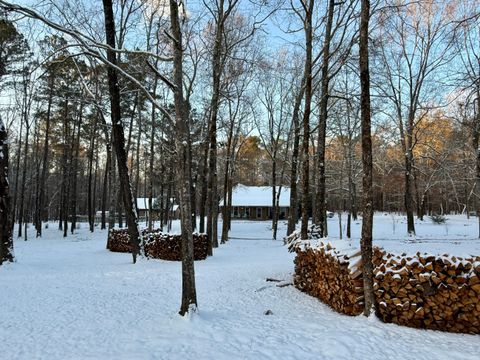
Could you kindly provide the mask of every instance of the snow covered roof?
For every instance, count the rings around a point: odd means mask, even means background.
[[[148,210],[149,208],[149,198],[138,198],[136,199],[137,203],[137,209],[140,210]],[[155,201],[155,199],[152,199],[152,205]]]
[[[136,199],[137,203],[137,209],[140,210],[148,210],[149,208],[148,203],[149,205],[149,198],[138,198]],[[155,208],[155,203],[157,200],[156,198],[152,198],[152,203],[154,206],[154,210]],[[172,210],[175,211],[178,207],[178,205],[174,204]],[[172,202],[175,200],[172,198],[169,200]]]
[[[272,186],[247,186],[240,184],[233,189],[232,194],[232,206],[247,206],[270,207],[272,206]],[[290,197],[290,188],[286,187],[282,187],[279,202],[279,207],[289,207]],[[223,202],[219,206],[223,206]],[[277,189],[278,192],[278,186]]]

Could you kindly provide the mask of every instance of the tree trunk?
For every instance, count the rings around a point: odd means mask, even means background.
[[[18,151],[16,160],[15,173],[15,182],[14,189],[13,193],[14,193],[12,210],[11,219],[12,235],[13,233],[13,229],[17,216],[17,210],[19,181],[20,167],[21,156],[22,150],[22,143],[23,125],[23,121],[21,121],[18,139]]]
[[[373,175],[372,152],[371,125],[370,88],[369,60],[368,43],[370,8],[370,0],[362,0],[361,5],[360,32],[359,45],[359,60],[361,95],[360,101],[361,111],[362,154],[363,176],[363,215],[361,241],[361,247],[363,274],[364,290],[364,315],[369,316],[374,306],[373,280],[372,247],[373,213]]]
[[[90,147],[88,157],[88,182],[87,199],[88,217],[90,233],[94,231],[95,211],[95,207],[93,203],[92,196],[92,186],[93,166],[93,162],[95,143],[97,124],[97,117],[94,118],[93,129],[90,138]],[[102,210],[104,209],[102,206]],[[101,215],[104,216],[104,214]]]
[[[151,231],[153,227],[153,198],[154,176],[154,151],[155,129],[155,108],[153,104],[152,105],[151,123],[150,146],[149,171],[149,192],[148,197],[149,195],[148,204],[148,229]],[[153,88],[153,96],[155,96],[158,80],[157,76],[155,76]]]
[[[113,228],[115,227],[115,223],[116,201],[117,197],[115,196],[116,192],[117,185],[116,176],[116,164],[115,166],[116,160],[115,153],[111,151],[110,163],[109,170],[108,188],[109,208],[109,216],[108,220],[109,224],[109,229]],[[113,133],[109,141],[113,141]]]
[[[408,122],[406,132],[405,147],[406,145],[405,160],[405,207],[407,218],[407,232],[411,235],[415,235],[414,217],[413,202],[413,159],[413,127],[414,115],[411,110],[408,117]]]
[[[22,226],[25,216],[25,191],[27,178],[28,160],[29,137],[30,127],[28,123],[27,115],[27,111],[28,110],[24,109],[24,118],[26,131],[24,147],[24,159],[22,169],[22,178],[20,188],[20,198],[18,222],[18,238],[22,237]]]
[[[314,6],[314,0],[309,0],[308,7],[305,7],[305,16],[304,25],[306,50],[305,65],[305,102],[303,120],[303,140],[302,145],[303,149],[302,174],[302,214],[301,235],[301,239],[307,239],[309,214],[309,200],[310,196],[309,181],[309,152],[310,118],[312,94],[312,46],[313,40],[312,17]]]
[[[326,128],[328,113],[329,83],[329,72],[330,47],[335,0],[329,0],[327,20],[323,48],[323,57],[321,81],[321,94],[319,110],[320,115],[319,118],[317,160],[318,171],[317,174],[316,203],[315,207],[314,222],[319,228],[321,237],[327,237],[326,206],[326,176],[325,172]]]
[[[289,210],[287,232],[287,236],[294,232],[297,222],[298,200],[298,193],[297,189],[298,173],[299,148],[300,140],[300,133],[299,112],[304,93],[305,74],[302,80],[298,93],[295,98],[295,100],[292,117],[292,121],[294,134],[293,143],[291,164],[290,189]]]
[[[48,175],[49,169],[48,165],[49,161],[49,149],[50,127],[51,110],[53,98],[53,88],[54,78],[52,73],[49,79],[49,93],[47,109],[46,117],[45,134],[42,168],[40,179],[39,190],[39,195],[37,204],[36,227],[36,236],[41,238],[42,234],[42,219],[44,215],[45,211],[45,195],[46,179]]]
[[[0,266],[5,262],[14,262],[13,240],[11,220],[10,199],[8,175],[9,169],[9,146],[6,127],[5,127],[1,118],[0,119]]]
[[[475,198],[474,196],[475,202],[476,211],[478,222],[478,237],[480,238],[480,184],[480,87],[477,87],[476,91],[477,99],[477,109],[475,122],[473,132],[473,148],[476,157],[475,162]]]
[[[220,98],[220,85],[223,66],[224,64],[222,52],[225,19],[224,6],[224,0],[218,0],[218,10],[216,24],[215,41],[212,54],[212,97],[210,107],[209,132],[209,139],[210,143],[209,154],[208,179],[207,198],[207,233],[209,240],[209,255],[213,255],[213,248],[218,247],[218,191],[217,168],[217,121]]]
[[[224,187],[222,219],[222,226],[221,243],[223,244],[228,241],[229,226],[228,219],[228,214],[232,211],[228,203],[228,192],[229,178],[231,158],[232,154],[231,153],[232,140],[233,126],[231,123],[230,126],[227,142],[227,150],[225,168],[224,179],[223,183]]]
[[[178,10],[179,4],[174,0],[170,0],[171,34],[173,38],[174,58],[174,81],[175,87],[174,91],[175,111],[175,146],[177,154],[177,167],[176,176],[178,188],[181,217],[182,249],[182,301],[179,313],[183,316],[191,311],[196,311],[197,303],[195,281],[193,249],[193,239],[191,217],[190,171],[191,167],[191,153],[189,148],[190,144],[188,140],[190,134],[189,125],[189,109],[183,94],[183,53],[182,36],[179,19]]]
[[[72,160],[71,183],[72,183],[71,200],[71,233],[73,234],[76,228],[77,212],[77,186],[79,154],[80,146],[80,134],[81,130],[82,118],[83,107],[81,105],[78,123],[77,136],[76,141],[72,145],[72,155],[73,153],[73,147],[75,147],[75,153]]]
[[[207,200],[207,187],[208,179],[207,181],[208,171],[208,160],[209,142],[206,140],[205,145],[202,170],[201,189],[200,205],[199,218],[200,216],[199,229],[200,233],[205,233],[205,221],[206,211],[208,207]]]
[[[121,115],[120,92],[117,71],[112,67],[108,67],[108,80],[111,110],[111,115],[113,139],[114,150],[115,150],[120,181],[120,185],[125,210],[129,236],[132,249],[133,264],[135,263],[137,256],[140,252],[140,236],[138,228],[136,211],[135,212],[127,164],[127,155],[125,149],[124,129],[121,119]],[[107,44],[113,49],[115,48],[115,25],[112,4],[112,0],[103,0],[104,13],[105,17],[105,31]],[[107,57],[109,62],[114,65],[117,65],[117,59],[115,51],[111,50],[107,50]]]

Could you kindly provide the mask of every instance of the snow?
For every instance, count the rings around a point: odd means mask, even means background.
[[[282,241],[271,241],[271,222],[234,221],[232,225],[232,240],[216,249],[213,257],[195,263],[198,303],[199,307],[196,313],[185,318],[178,315],[181,286],[181,265],[177,262],[141,259],[136,265],[131,264],[131,254],[111,253],[105,249],[107,231],[96,230],[92,235],[84,223],[75,235],[64,239],[53,223],[44,232],[44,239],[15,240],[17,262],[0,268],[0,333],[2,359],[285,359],[478,359],[480,337],[414,329],[382,323],[374,317],[351,317],[338,314],[316,299],[300,292],[292,286],[278,287],[276,282],[265,282],[266,278],[278,279],[283,284],[291,281],[294,254],[288,252]],[[474,249],[468,241],[473,240],[477,228],[473,227],[468,230],[467,248]],[[334,234],[337,217],[329,219],[330,233]],[[285,233],[286,223],[280,222],[280,234]],[[450,243],[459,253],[462,246]],[[415,246],[400,241],[401,247]],[[458,231],[452,222],[451,234]],[[399,224],[396,235],[402,239]],[[387,235],[388,221],[382,234]],[[269,310],[273,313],[268,316],[263,314]],[[356,224],[353,228],[355,235],[358,229]],[[178,222],[174,222],[174,228],[178,229]]]
[[[232,206],[247,206],[272,207],[272,186],[248,186],[239,184],[232,190]],[[279,202],[279,207],[289,207],[290,201],[290,189],[287,187],[282,187]],[[223,202],[219,205],[223,207]],[[277,187],[277,191],[280,189]]]
[[[398,255],[402,254],[413,255],[418,252],[439,255],[445,254],[463,257],[478,256],[480,252],[480,240],[478,236],[478,218],[473,216],[469,219],[464,215],[448,215],[446,224],[436,224],[426,215],[423,222],[415,218],[416,236],[407,235],[407,221],[405,215],[381,214],[376,213],[374,217],[373,238],[373,244]],[[357,221],[352,221],[351,225],[352,239],[350,240],[345,237],[346,231],[346,215],[342,216],[343,241],[339,239],[339,231],[338,214],[328,220],[328,239],[336,249],[344,251],[354,251],[359,248],[359,241],[361,234],[361,218]]]

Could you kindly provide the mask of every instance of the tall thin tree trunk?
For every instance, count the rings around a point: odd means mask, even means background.
[[[310,197],[309,180],[309,149],[310,127],[310,118],[312,95],[312,51],[313,39],[312,18],[314,6],[314,0],[309,0],[308,7],[305,7],[305,14],[304,25],[306,50],[305,65],[305,102],[303,120],[303,136],[302,149],[303,153],[302,166],[302,213],[301,236],[302,239],[308,239],[309,202]]]
[[[125,148],[124,130],[121,117],[120,91],[117,71],[112,67],[108,67],[108,79],[110,99],[113,142],[116,155],[118,169],[120,181],[120,185],[127,220],[129,237],[132,249],[133,264],[135,263],[137,256],[140,252],[140,236],[137,221],[137,216],[134,207],[133,198],[130,183],[130,179],[127,164],[127,155]],[[103,0],[104,13],[105,17],[105,31],[107,44],[113,49],[115,49],[115,25],[112,4],[112,0]],[[107,49],[107,60],[113,65],[117,65],[117,56],[114,50]]]
[[[83,104],[80,108],[77,133],[76,139],[72,146],[72,155],[73,153],[73,146],[75,149],[75,153],[72,159],[71,182],[72,186],[71,197],[71,233],[73,234],[76,228],[77,214],[77,199],[78,165],[79,161],[80,141],[80,135],[82,122],[83,118],[82,114],[83,110]]]
[[[226,150],[226,159],[224,176],[223,183],[224,191],[223,202],[222,221],[222,225],[221,244],[228,242],[228,234],[230,229],[229,224],[229,215],[231,212],[231,208],[228,202],[229,191],[230,173],[231,173],[230,169],[233,155],[232,146],[233,134],[234,126],[233,121],[229,124],[229,129],[228,134]]]
[[[149,195],[148,204],[148,229],[152,231],[153,225],[153,198],[154,176],[154,151],[155,129],[155,108],[152,103],[151,116],[151,127],[150,142],[149,175],[149,190],[148,197]],[[157,75],[155,77],[153,88],[153,94],[155,97],[158,80]]]
[[[9,146],[7,132],[2,120],[0,117],[0,266],[5,262],[14,262],[13,239],[11,220],[10,198],[8,174],[9,170]]]
[[[94,231],[94,227],[95,215],[94,213],[95,209],[92,198],[93,196],[92,191],[93,161],[95,145],[96,134],[97,124],[97,115],[94,119],[93,127],[90,138],[90,147],[88,157],[88,182],[87,199],[88,217],[90,233]]]
[[[177,153],[177,167],[176,176],[178,188],[181,217],[182,249],[182,301],[179,313],[183,316],[191,311],[196,311],[197,303],[195,280],[193,246],[193,239],[191,217],[191,188],[190,184],[191,162],[191,153],[189,148],[190,144],[189,139],[190,134],[189,125],[189,108],[184,98],[183,91],[183,55],[182,34],[179,19],[178,9],[179,5],[176,0],[170,0],[171,34],[173,38],[174,58],[174,81],[175,87],[174,91],[175,111],[175,146]]]
[[[18,151],[16,159],[15,172],[15,179],[14,192],[12,211],[11,217],[12,235],[13,233],[13,227],[17,217],[17,210],[19,181],[20,168],[20,164],[22,152],[22,145],[23,125],[23,121],[21,121],[18,139]]]
[[[363,215],[361,241],[361,247],[363,274],[364,290],[364,315],[369,317],[374,305],[373,283],[372,244],[373,216],[373,175],[372,152],[371,125],[370,88],[369,60],[368,43],[370,8],[370,0],[362,0],[361,5],[360,31],[359,50],[359,59],[361,94],[360,102],[361,110],[362,150],[363,178]]]
[[[326,198],[326,185],[325,162],[326,140],[326,134],[328,111],[329,87],[329,83],[330,79],[329,74],[330,47],[335,0],[329,0],[327,19],[323,48],[323,57],[321,81],[321,88],[319,112],[318,144],[317,153],[317,164],[318,168],[317,175],[317,184],[315,196],[315,206],[314,223],[319,226],[320,234],[321,237],[327,237]]]
[[[20,189],[20,197],[19,201],[20,201],[19,214],[18,225],[19,223],[18,230],[18,237],[22,237],[22,225],[25,220],[25,193],[27,177],[28,161],[29,134],[30,126],[26,125],[26,132],[24,146],[24,159],[22,169],[22,179]],[[25,121],[29,121],[26,118]]]
[[[46,115],[45,136],[43,154],[42,169],[40,178],[39,191],[39,196],[37,205],[36,226],[36,237],[42,236],[42,218],[45,212],[45,195],[46,179],[48,175],[49,169],[48,165],[49,163],[49,149],[50,127],[51,110],[53,99],[53,88],[54,78],[52,73],[49,79],[49,93],[47,109]]]
[[[108,149],[107,152],[107,156],[104,173],[103,186],[102,190],[101,209],[101,228],[102,230],[106,229],[106,222],[107,200],[109,197],[108,195],[110,190],[109,181],[109,176],[111,164],[111,158],[110,149]],[[109,148],[110,147],[108,138],[107,141],[107,147]]]
[[[276,241],[277,232],[277,228],[276,224],[278,208],[277,203],[277,193],[276,180],[277,176],[276,169],[277,164],[276,157],[276,153],[274,150],[272,158],[272,239]]]
[[[298,173],[299,148],[300,142],[300,131],[299,114],[301,103],[303,98],[304,90],[305,74],[302,80],[298,93],[296,96],[292,116],[292,121],[294,134],[293,143],[291,165],[290,188],[289,210],[287,230],[287,236],[291,234],[295,229],[297,221],[298,201],[298,193],[297,189]]]
[[[477,109],[475,122],[473,132],[473,141],[472,145],[475,153],[475,181],[474,190],[475,188],[474,205],[475,205],[478,222],[478,236],[480,239],[480,200],[479,202],[480,194],[480,87],[477,87],[476,92]]]
[[[199,225],[199,229],[200,233],[205,233],[205,224],[206,208],[208,208],[207,199],[207,187],[208,179],[207,181],[208,171],[208,160],[209,142],[206,140],[205,144],[203,160],[201,182],[201,192],[200,201],[199,218],[200,216]]]
[[[413,204],[413,160],[413,129],[414,115],[411,110],[408,116],[408,122],[406,132],[405,147],[406,145],[405,160],[405,207],[407,218],[407,230],[410,235],[415,235],[414,215]]]
[[[222,70],[224,64],[222,52],[225,20],[224,5],[224,0],[219,0],[216,24],[215,40],[212,55],[212,69],[213,73],[212,80],[212,97],[210,107],[209,132],[210,145],[209,156],[207,202],[207,232],[209,240],[209,255],[212,255],[214,248],[218,247],[218,190],[217,167],[217,121],[220,98],[220,91]]]

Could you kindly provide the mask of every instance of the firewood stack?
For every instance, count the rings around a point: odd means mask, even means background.
[[[375,282],[374,287],[376,299],[377,315],[384,321],[412,327],[433,329],[454,332],[471,333],[480,334],[480,257],[462,258],[447,255],[437,256],[422,255],[418,253],[414,256],[396,256],[376,248],[374,252],[374,268]]]
[[[357,315],[363,312],[363,281],[361,269],[361,257],[358,251],[350,255],[343,253],[334,249],[331,245],[316,241],[312,242],[297,241],[293,237],[288,240],[290,251],[296,251],[294,285],[300,290],[320,299],[338,312],[349,315]]]
[[[151,232],[146,229],[142,231],[145,255],[150,258],[160,259],[174,261],[180,261],[182,257],[181,252],[181,235],[175,235],[163,233],[158,229],[153,229]],[[129,241],[129,236],[126,229],[110,229],[107,242],[107,249],[113,252],[131,252],[131,247]],[[194,260],[206,260],[208,247],[206,234],[193,233],[194,253]]]

